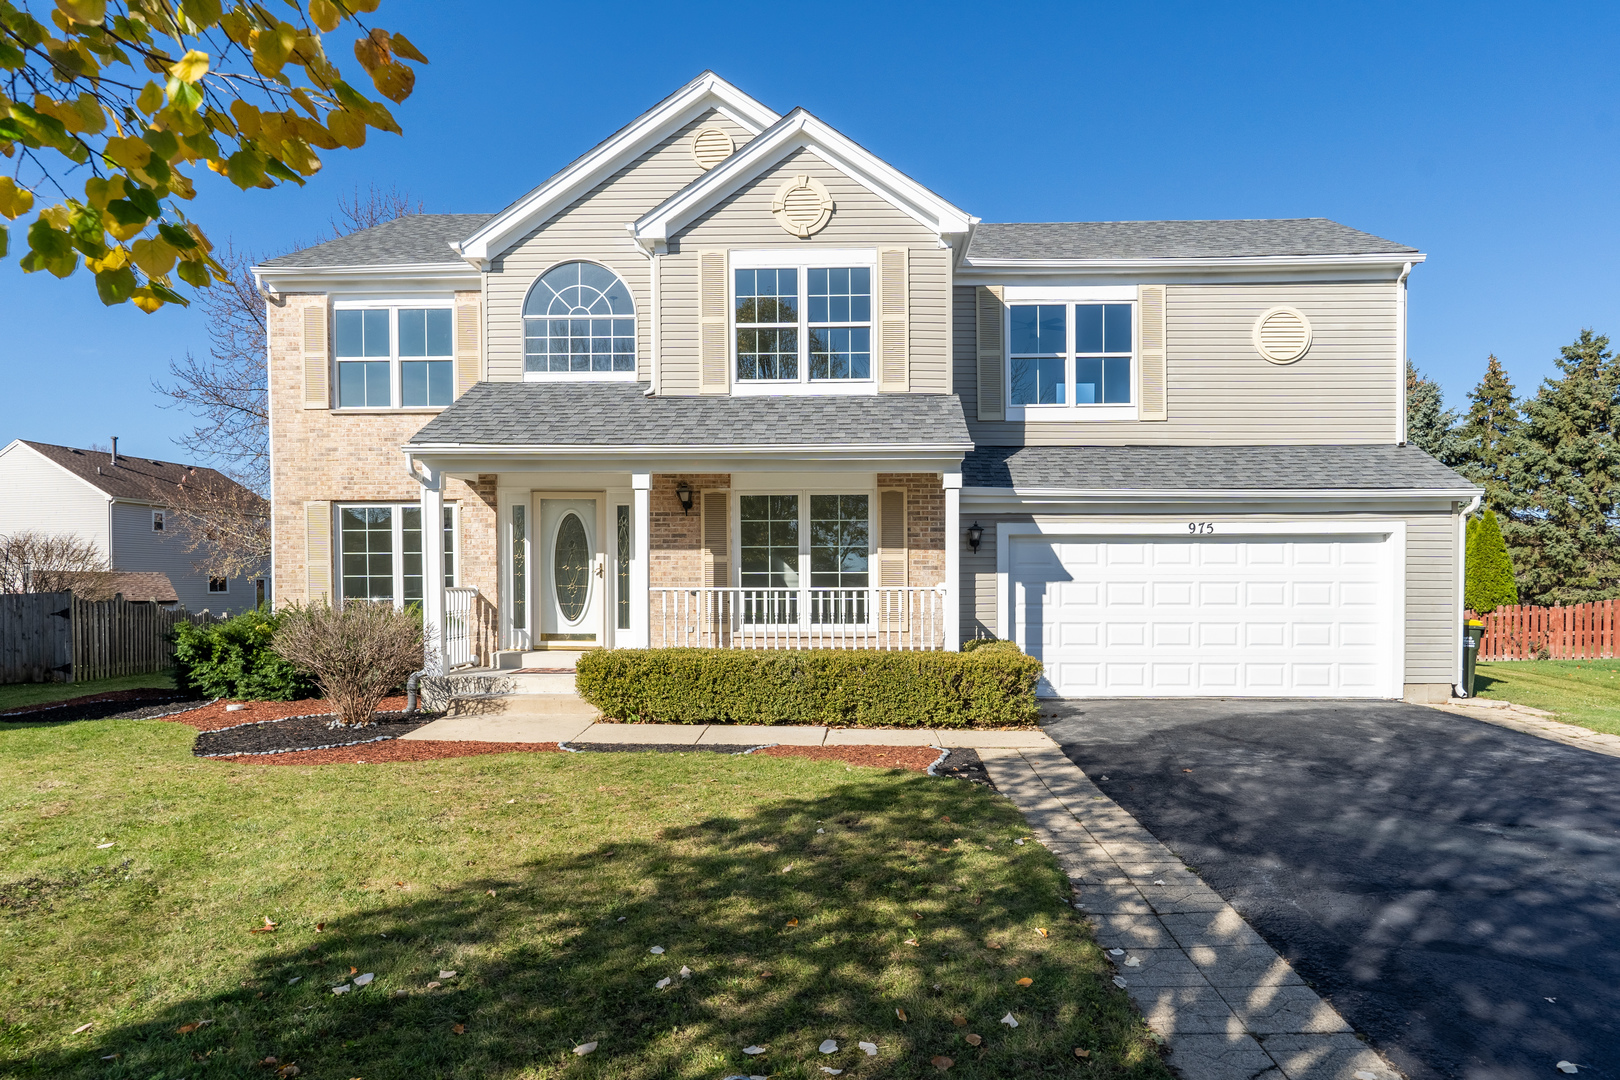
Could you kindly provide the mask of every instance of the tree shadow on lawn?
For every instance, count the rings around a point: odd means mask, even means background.
[[[1000,797],[953,782],[916,777],[894,784],[845,784],[823,799],[790,799],[665,829],[657,836],[529,862],[515,875],[470,878],[433,895],[381,904],[323,930],[285,924],[235,986],[177,1003],[144,1020],[87,1034],[95,1048],[49,1052],[9,1062],[5,1075],[188,1079],[276,1075],[264,1058],[297,1063],[303,1077],[338,1078],[557,1076],[639,1078],[753,1075],[824,1080],[823,1065],[860,1078],[937,1076],[935,1055],[953,1057],[952,1077],[1054,1076],[1168,1078],[1157,1050],[1085,928],[1067,905],[1068,884],[1052,856],[1036,844],[1011,845],[1023,822]],[[350,968],[377,974],[371,985],[334,996],[331,987],[351,981]],[[213,1023],[183,1035],[177,1029],[202,1019]],[[858,1040],[880,1047],[873,1059],[856,1047]],[[830,1037],[840,1049],[824,1056],[817,1046]],[[572,1049],[590,1041],[599,1048],[581,1058]],[[1019,1020],[1016,1030],[997,1022],[1009,1011]],[[768,1048],[760,1057],[740,1053],[749,1044]]]

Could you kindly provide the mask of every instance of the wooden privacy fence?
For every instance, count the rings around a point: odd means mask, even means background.
[[[1478,660],[1567,659],[1603,659],[1616,657],[1617,618],[1620,614],[1620,601],[1611,599],[1587,604],[1553,607],[1537,607],[1525,605],[1504,606],[1483,617],[1469,615],[1484,622],[1484,632]]]
[[[63,593],[0,595],[0,683],[59,681],[76,682],[165,671],[172,667],[174,647],[171,638],[175,626],[183,621],[204,626],[224,619],[204,611],[194,615],[182,609],[166,610],[151,604],[121,600],[88,601]]]

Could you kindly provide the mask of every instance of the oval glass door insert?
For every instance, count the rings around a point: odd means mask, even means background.
[[[554,545],[554,585],[560,612],[566,622],[576,623],[584,613],[590,584],[590,556],[585,528],[576,513],[569,512],[564,516],[558,527]]]

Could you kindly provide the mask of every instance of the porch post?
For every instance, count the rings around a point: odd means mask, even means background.
[[[959,650],[961,645],[961,581],[960,556],[962,541],[960,518],[960,504],[962,477],[961,472],[947,472],[942,475],[945,498],[945,561],[944,648],[949,651]]]
[[[633,502],[633,552],[630,569],[631,621],[630,643],[633,647],[650,648],[650,492],[653,478],[650,473],[632,473]]]
[[[442,675],[446,673],[444,632],[445,622],[442,473],[437,470],[424,468],[421,480],[422,547],[423,569],[423,624],[426,641],[424,668],[430,675]]]

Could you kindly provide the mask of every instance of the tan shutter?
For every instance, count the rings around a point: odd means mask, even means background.
[[[724,588],[729,586],[728,493],[724,491],[706,491],[701,494],[704,586],[714,588]]]
[[[724,250],[699,250],[700,378],[699,392],[705,394],[726,394],[729,388],[730,348],[730,322],[728,306],[728,253]]]
[[[324,297],[302,309],[302,354],[304,390],[303,403],[305,408],[326,409],[330,407],[328,331],[328,302]]]
[[[306,604],[332,603],[332,579],[333,567],[332,544],[332,507],[329,501],[305,502],[305,526]]]
[[[879,254],[878,390],[890,392],[905,392],[909,385],[909,343],[908,249],[883,249]]]
[[[977,418],[981,421],[1001,421],[1005,419],[1005,391],[1006,381],[1003,354],[1003,314],[1002,289],[998,286],[981,286],[976,289],[977,321]]]
[[[1166,285],[1138,285],[1138,310],[1140,322],[1140,388],[1139,419],[1143,421],[1167,421]]]
[[[881,590],[903,590],[909,583],[906,526],[906,493],[902,490],[883,490],[878,493],[878,549],[876,586]],[[880,626],[886,630],[903,630],[908,625],[908,595],[903,591],[893,592],[879,592]]]
[[[458,303],[455,310],[455,396],[460,397],[482,378],[482,370],[480,341],[481,319],[481,306],[478,302]]]

